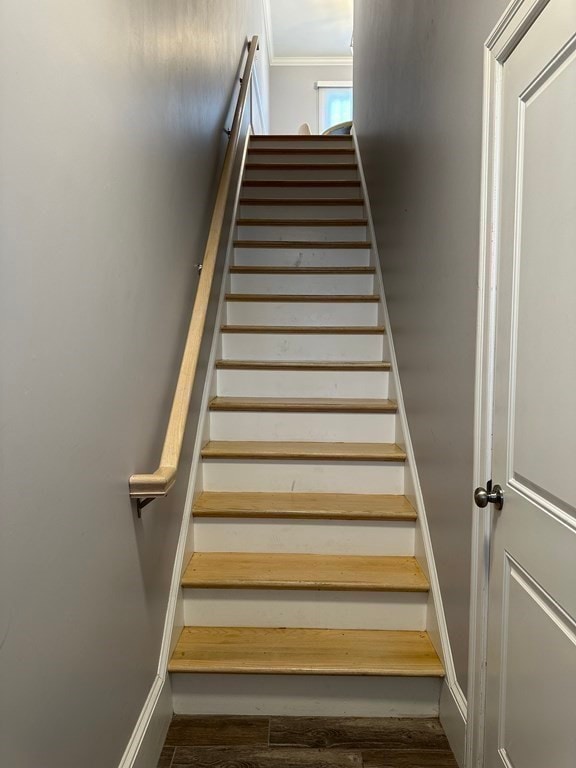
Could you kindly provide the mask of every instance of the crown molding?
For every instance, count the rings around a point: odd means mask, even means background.
[[[274,56],[270,58],[270,66],[351,66],[353,62],[353,56],[333,57],[280,57]]]

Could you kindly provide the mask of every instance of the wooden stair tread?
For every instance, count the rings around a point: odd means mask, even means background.
[[[290,303],[378,303],[380,300],[380,296],[375,294],[284,294],[226,293],[226,301],[231,302],[267,302]]]
[[[409,631],[272,628],[249,627],[184,627],[167,669],[171,672],[360,675],[427,677],[443,677],[445,672],[426,632]]]
[[[287,188],[298,187],[328,187],[357,188],[361,186],[361,181],[353,179],[259,179],[245,179],[241,182],[243,187],[283,187]]]
[[[230,267],[230,274],[287,274],[291,275],[306,274],[337,275],[346,275],[375,274],[375,267],[322,267],[318,266],[306,267],[270,266],[240,266],[234,265]]]
[[[246,333],[293,334],[302,334],[306,335],[313,334],[372,335],[380,335],[385,333],[385,328],[382,326],[271,326],[241,325],[221,325],[221,331],[225,333]]]
[[[212,459],[312,460],[325,461],[376,461],[405,462],[406,453],[395,443],[353,443],[298,441],[210,441],[203,446],[201,454],[204,459]]]
[[[246,170],[257,170],[261,169],[270,170],[288,171],[295,170],[329,170],[333,171],[344,170],[358,170],[358,164],[354,162],[341,162],[337,161],[333,162],[318,163],[312,162],[272,162],[248,162],[244,165]]]
[[[237,219],[236,224],[239,226],[279,226],[294,227],[298,226],[307,227],[307,226],[314,227],[363,227],[367,226],[367,219],[364,218],[348,219],[343,218],[339,219],[333,218],[314,219],[298,218],[294,219],[254,218],[244,218]]]
[[[351,143],[352,137],[348,134],[343,134],[331,136],[329,135],[311,135],[289,134],[261,134],[257,135],[252,135],[249,140],[250,144],[282,141],[291,142],[300,142],[304,143],[313,141],[326,143],[333,142],[342,141]]]
[[[371,241],[303,241],[259,240],[234,240],[233,244],[235,248],[272,248],[299,249],[349,249],[353,250],[358,249],[368,249],[372,247]]]
[[[205,491],[197,497],[193,507],[193,514],[197,517],[206,517],[227,518],[231,517],[250,518],[321,519],[342,520],[403,521],[411,522],[417,519],[417,514],[405,496],[382,494],[283,493],[225,492]]]
[[[341,590],[412,592],[428,592],[429,584],[415,557],[399,557],[257,553],[211,553],[194,553],[187,566],[181,582],[183,587],[206,588]]]
[[[326,412],[333,413],[337,412],[350,413],[397,413],[397,402],[387,399],[365,398],[294,398],[260,397],[214,397],[210,402],[209,407],[211,411],[245,411],[262,412],[266,411],[279,412],[302,412],[315,413]]]
[[[355,155],[355,148],[321,147],[312,148],[306,147],[257,147],[249,146],[248,154],[257,155],[266,155],[270,154],[281,155],[285,154],[290,155],[296,155],[300,154],[307,155]]]
[[[275,206],[312,206],[316,205],[325,206],[364,206],[364,200],[361,198],[353,198],[240,198],[239,203],[241,205],[266,206],[266,205]]]
[[[265,370],[316,371],[388,371],[392,368],[388,361],[371,361],[351,362],[329,361],[289,361],[279,360],[275,361],[269,360],[243,360],[221,359],[216,362],[216,369],[239,370]]]

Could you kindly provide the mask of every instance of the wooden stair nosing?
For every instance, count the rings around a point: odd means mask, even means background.
[[[245,170],[277,170],[281,171],[306,170],[354,171],[358,170],[358,164],[355,162],[327,162],[323,163],[305,162],[294,162],[290,163],[274,162],[264,162],[256,163],[248,161],[245,165]]]
[[[262,206],[280,206],[284,207],[289,206],[314,206],[316,205],[329,207],[336,206],[359,207],[364,207],[365,203],[364,198],[277,198],[239,198],[239,205]]]
[[[231,274],[272,274],[295,275],[305,274],[330,275],[361,275],[365,274],[374,275],[376,271],[374,267],[348,267],[350,266],[338,267],[308,266],[303,267],[281,266],[242,266],[232,265],[229,270]]]
[[[408,677],[444,677],[444,669],[427,633],[415,631],[307,629],[246,627],[184,627],[168,666],[169,672],[198,673],[357,675]]]
[[[293,493],[269,492],[226,492],[204,491],[195,500],[192,513],[199,518],[213,518],[316,519],[412,522],[417,519],[417,513],[404,495],[378,494]]]
[[[242,187],[281,187],[290,188],[294,187],[299,188],[333,187],[340,188],[359,188],[361,185],[361,181],[353,179],[259,179],[243,179],[242,183]]]
[[[389,361],[368,361],[352,362],[330,361],[271,361],[221,359],[216,361],[216,368],[224,370],[263,370],[316,371],[343,371],[352,372],[375,371],[388,371],[392,368]]]
[[[268,334],[313,335],[317,334],[322,335],[381,335],[386,333],[384,326],[268,326],[246,325],[228,325],[226,324],[221,326],[221,333],[228,333],[243,334],[247,333]]]
[[[214,411],[253,412],[325,413],[396,413],[398,409],[397,402],[387,399],[365,398],[287,398],[265,397],[234,397],[216,396],[209,402],[209,410]]]
[[[367,219],[363,218],[332,219],[328,218],[318,219],[308,219],[304,218],[292,219],[250,218],[239,218],[236,222],[236,226],[252,226],[295,227],[299,226],[306,227],[365,227],[368,223]]]
[[[380,296],[376,294],[277,294],[227,293],[225,298],[227,302],[282,303],[355,303],[359,304],[372,303],[378,303],[380,300]]]
[[[371,249],[372,243],[368,241],[286,241],[276,240],[272,241],[258,240],[234,240],[233,244],[235,248],[249,248],[254,249],[258,248],[279,249],[299,249],[336,250],[340,249],[361,250]]]
[[[203,459],[233,459],[274,460],[365,462],[383,462],[404,463],[407,455],[396,443],[352,443],[284,441],[209,441],[202,447],[201,454]]]
[[[258,135],[252,135],[249,140],[250,145],[258,143],[277,142],[285,141],[288,142],[300,142],[304,143],[311,142],[326,142],[326,143],[342,141],[348,143],[352,143],[352,138],[350,134],[341,134],[336,136],[324,135],[311,135],[289,134],[260,134]]]
[[[318,147],[314,148],[298,147],[255,147],[249,146],[248,151],[248,155],[296,155],[300,154],[305,155],[340,155],[353,156],[356,152],[354,148]]]
[[[293,554],[221,552],[200,553],[192,554],[181,580],[181,586],[185,588],[310,590],[327,591],[354,591],[424,593],[430,590],[429,583],[415,557]]]

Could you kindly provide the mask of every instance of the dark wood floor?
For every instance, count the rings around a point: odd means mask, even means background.
[[[288,768],[458,768],[438,719],[389,718],[235,717],[174,716],[166,740],[158,768]]]

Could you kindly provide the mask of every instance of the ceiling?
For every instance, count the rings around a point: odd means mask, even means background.
[[[352,59],[350,45],[353,27],[353,0],[284,0],[264,0],[267,28],[268,44],[271,64],[340,64],[351,63]]]

